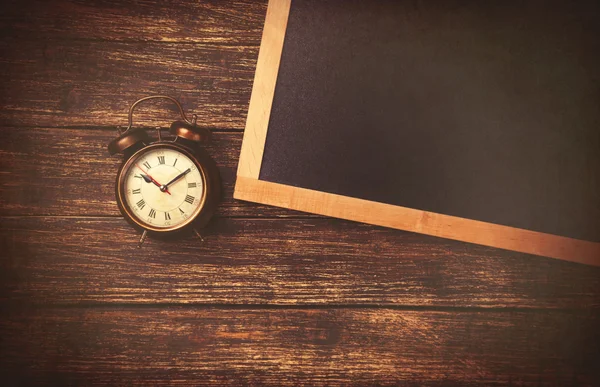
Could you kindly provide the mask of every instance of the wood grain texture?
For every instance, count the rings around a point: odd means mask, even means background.
[[[10,37],[0,41],[0,52],[4,53],[0,66],[0,76],[3,80],[0,90],[0,125],[5,126],[30,126],[105,127],[126,126],[129,105],[141,97],[156,94],[164,94],[177,98],[189,115],[197,113],[199,125],[210,128],[243,129],[247,109],[258,48],[254,46],[208,45],[197,44],[96,42],[40,40],[26,41]],[[159,123],[169,123],[177,118],[176,108],[167,102],[147,103],[136,112],[134,123],[141,125],[153,126]]]
[[[19,1],[3,2],[0,14],[0,171],[0,378],[2,385],[127,385],[142,384],[299,385],[460,385],[477,384],[532,385],[597,385],[598,319],[600,280],[598,269],[339,220],[309,218],[291,211],[232,201],[232,188],[267,1],[117,1]],[[135,248],[139,235],[119,216],[114,202],[113,183],[120,157],[108,158],[105,144],[115,136],[115,125],[125,125],[128,106],[139,97],[160,92],[180,99],[188,113],[197,113],[202,126],[217,130],[209,150],[221,168],[226,192],[224,202],[203,243],[194,238],[171,242],[149,239],[141,251]],[[143,105],[134,122],[150,127],[168,125],[177,115],[169,103]]]
[[[115,199],[114,186],[118,167],[122,161],[122,156],[110,157],[106,148],[109,141],[116,137],[116,130],[98,129],[15,128],[0,128],[0,136],[4,139],[0,144],[0,165],[3,172],[0,176],[0,214],[5,215],[120,216]],[[233,132],[216,132],[207,148],[219,167],[224,187],[224,199],[218,211],[219,216],[290,216],[295,214],[293,211],[233,200],[232,194],[242,134]],[[156,137],[156,132],[150,131],[150,135]]]
[[[253,86],[246,124],[238,169],[238,175],[248,178],[258,179],[260,170],[274,95],[277,81],[277,77],[284,41],[291,0],[270,0],[267,12]]]
[[[142,250],[135,247],[140,236],[121,218],[2,218],[2,293],[5,300],[44,305],[53,304],[156,303],[322,305],[355,304],[417,306],[559,308],[590,308],[600,305],[600,269],[571,263],[513,253],[388,229],[331,219],[286,220],[268,219],[218,219],[206,230],[204,243],[193,237],[178,241],[148,240]]]
[[[235,198],[302,211],[356,221],[435,236],[548,257],[600,267],[600,243],[597,243],[484,222],[409,208],[307,189],[240,176],[238,172],[234,195]]]
[[[0,20],[0,35],[10,35],[23,40],[40,40],[40,34],[56,39],[61,39],[160,42],[232,44],[258,45],[266,10],[266,1],[256,0],[204,0],[200,1],[180,0],[153,1],[131,0],[55,0],[51,1],[37,0],[4,0],[1,7],[3,11]]]
[[[408,385],[413,386],[496,385],[543,386],[565,385],[594,386],[600,381],[595,361],[600,354],[600,341],[594,324],[599,324],[598,315],[555,312],[534,313],[422,312],[379,309],[281,310],[242,310],[131,309],[68,309],[10,312],[0,326],[7,335],[0,350],[2,380],[23,385],[165,385]]]

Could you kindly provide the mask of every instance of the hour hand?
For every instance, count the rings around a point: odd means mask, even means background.
[[[142,178],[143,178],[146,183],[153,183],[153,180],[148,176],[144,174],[140,174]]]
[[[159,187],[162,192],[166,192],[167,194],[172,195],[171,194],[166,187],[164,187],[157,181],[145,171],[138,165],[136,163],[137,168],[141,170],[142,172],[146,172],[144,174],[140,174],[146,183],[150,183],[150,182],[154,183],[157,187]]]
[[[148,175],[142,174],[140,174],[146,183],[152,183],[158,187],[162,190],[162,186],[158,182]]]

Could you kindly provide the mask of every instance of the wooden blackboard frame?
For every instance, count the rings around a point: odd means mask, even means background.
[[[270,0],[268,6],[241,152],[234,195],[237,199],[382,226],[498,248],[596,266],[600,266],[600,243],[587,241],[436,213],[328,193],[265,181],[259,179],[270,115],[291,4],[291,0]]]

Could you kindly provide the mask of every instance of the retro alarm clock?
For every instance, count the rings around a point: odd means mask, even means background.
[[[138,247],[142,245],[148,235],[156,237],[171,237],[194,232],[202,239],[199,230],[206,225],[217,207],[221,193],[221,184],[220,177],[216,164],[200,144],[209,141],[212,132],[196,125],[197,116],[193,115],[192,121],[188,120],[180,103],[172,97],[159,95],[142,98],[131,105],[128,116],[128,127],[123,131],[118,128],[119,136],[108,144],[108,150],[111,155],[119,153],[124,155],[124,159],[117,173],[115,189],[118,207],[125,219],[142,233]],[[164,129],[157,128],[157,140],[152,140],[144,128],[133,128],[133,112],[137,105],[150,99],[166,99],[172,101],[178,107],[181,118],[170,125],[169,132],[175,136],[173,140],[165,140],[160,132]]]

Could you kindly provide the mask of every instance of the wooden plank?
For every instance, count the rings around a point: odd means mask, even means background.
[[[134,43],[41,40],[29,41],[7,37],[0,41],[0,49],[3,55],[0,65],[4,90],[0,99],[0,123],[4,126],[25,126],[112,127],[125,124],[129,106],[140,97],[155,94],[165,94],[179,99],[188,114],[197,113],[199,125],[211,128],[243,129],[249,100],[258,47],[214,44]],[[177,116],[177,109],[166,102],[144,104],[135,114],[135,123],[150,126],[172,122]]]
[[[247,44],[258,45],[266,10],[266,1],[239,1],[235,0],[201,1],[189,0],[147,1],[136,0],[118,1],[85,1],[61,0],[49,2],[42,0],[7,0],[3,2],[3,10],[0,20],[0,31],[3,36],[11,35],[23,39],[39,39],[41,35],[46,38],[61,39],[132,41],[181,42],[190,43]]]
[[[238,175],[249,178],[258,179],[260,171],[270,115],[284,41],[291,0],[270,0],[267,12],[251,97],[238,170]]]
[[[427,385],[510,385],[529,386],[552,385],[598,386],[600,378],[595,361],[600,355],[600,341],[597,334],[598,314],[470,312],[460,313],[374,309],[291,310],[155,309],[52,309],[9,312],[0,323],[3,344],[0,348],[0,374],[9,385],[124,385],[135,384],[206,385]]]
[[[421,306],[552,308],[590,308],[600,304],[600,268],[514,253],[389,229],[331,219],[290,220],[221,218],[215,220],[204,233],[204,244],[194,237],[173,241],[148,240],[142,249],[136,248],[139,235],[124,220],[115,218],[96,218],[13,217],[1,219],[1,246],[3,253],[0,286],[3,299],[25,304],[136,303],[259,304],[300,305],[359,304]]]
[[[286,185],[240,176],[238,172],[234,195],[236,199],[248,200],[264,204],[356,221],[435,236],[548,257],[600,267],[600,243],[581,240],[490,223],[371,201]]]
[[[0,176],[0,209],[2,215],[53,215],[120,216],[116,203],[114,187],[117,170],[122,160],[122,156],[108,156],[107,143],[116,136],[116,130],[109,130],[38,128],[21,129],[17,128],[0,128],[0,136],[4,139],[0,144],[0,157],[2,168]],[[224,198],[218,212],[219,216],[288,216],[297,214],[293,211],[232,200],[232,194],[242,134],[216,132],[207,148],[219,167],[224,187]]]

